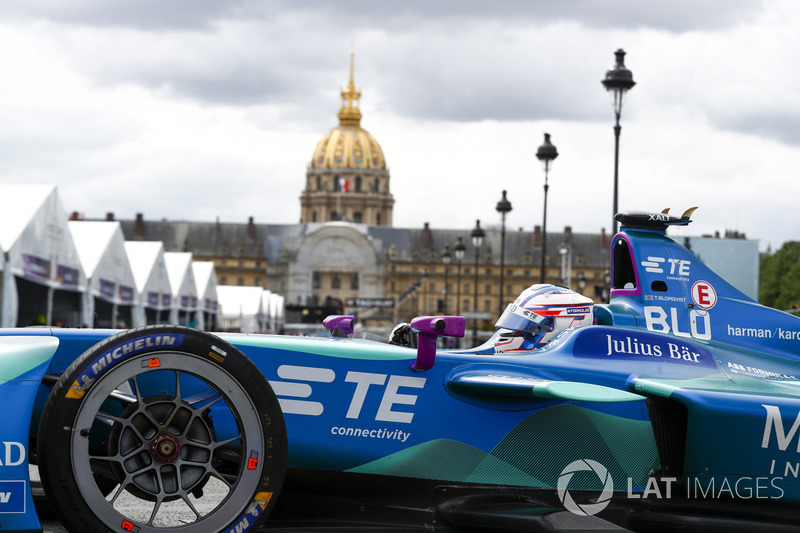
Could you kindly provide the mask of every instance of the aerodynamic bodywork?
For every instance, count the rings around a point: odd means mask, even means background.
[[[566,329],[541,348],[495,353],[492,341],[468,350],[437,350],[437,337],[464,335],[463,317],[418,317],[409,324],[415,338],[410,347],[372,339],[353,331],[353,317],[329,317],[330,338],[205,333],[178,326],[150,326],[126,331],[38,328],[0,331],[0,395],[6,407],[0,453],[0,530],[39,530],[27,463],[38,464],[47,503],[71,531],[226,531],[342,529],[474,531],[790,531],[800,526],[800,319],[760,305],[727,283],[666,233],[669,226],[689,224],[690,211],[678,218],[665,212],[618,214],[622,228],[611,245],[611,303],[594,306],[594,325]]]

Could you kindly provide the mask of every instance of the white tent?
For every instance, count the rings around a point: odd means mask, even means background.
[[[273,329],[275,333],[281,333],[285,323],[285,307],[284,305],[285,301],[284,296],[273,293],[271,299],[272,308],[271,309],[271,315],[273,322]]]
[[[81,294],[86,291],[86,279],[72,238],[67,226],[67,217],[57,193],[56,187],[52,185],[18,185],[0,184],[0,268],[2,272],[2,282],[0,286],[0,324],[4,327],[26,326],[33,324],[49,324],[80,325],[82,298]]]
[[[264,332],[264,323],[263,301],[262,297],[263,289],[259,287],[219,285],[217,291],[220,306],[219,313],[220,329],[224,331],[239,331],[247,333],[259,333]]]
[[[164,256],[164,247],[161,241],[125,241],[125,248],[132,271],[138,296],[138,305],[134,307],[133,326],[169,323],[172,306],[172,292]]]
[[[197,327],[201,329],[211,330],[216,329],[218,310],[217,285],[215,267],[213,261],[193,261],[192,265],[195,282],[197,287],[198,303],[196,323],[197,321]]]
[[[197,311],[198,295],[192,267],[193,255],[187,252],[165,252],[164,257],[172,291],[173,302],[171,318],[172,323],[185,325],[196,326],[195,316]]]
[[[126,253],[124,236],[119,222],[85,221],[70,221],[68,225],[86,276],[88,289],[84,295],[83,315],[82,322],[94,327],[121,328],[130,327],[133,322],[133,306],[138,301],[133,273]]]
[[[262,295],[263,328],[263,332],[271,333],[273,330],[272,324],[271,309],[271,304],[270,302],[272,294],[270,290],[263,290]]]

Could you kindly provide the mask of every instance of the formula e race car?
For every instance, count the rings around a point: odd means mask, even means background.
[[[263,527],[277,531],[795,531],[800,525],[800,319],[759,305],[720,278],[666,233],[669,226],[689,224],[689,212],[680,217],[662,213],[620,213],[621,230],[611,242],[611,303],[593,306],[593,325],[565,328],[543,345],[539,341],[556,326],[550,309],[530,309],[523,298],[508,306],[493,340],[469,350],[437,350],[437,336],[464,336],[464,317],[418,317],[409,324],[411,341],[398,344],[368,339],[353,331],[353,317],[328,317],[329,338],[205,333],[178,326],[152,326],[124,331],[34,328],[0,330],[0,397],[6,409],[0,429],[0,530],[40,531],[36,510],[53,510],[71,532],[247,532]],[[45,499],[34,501],[28,463],[37,464]],[[527,340],[504,350],[515,335]]]

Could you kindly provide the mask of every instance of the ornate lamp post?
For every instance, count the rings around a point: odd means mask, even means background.
[[[474,298],[473,305],[475,314],[478,312],[478,272],[480,249],[482,245],[485,234],[484,230],[480,226],[480,221],[476,219],[476,227],[472,230],[470,235],[475,252]],[[473,327],[473,345],[477,346],[477,317],[475,315]]]
[[[579,291],[583,296],[587,283],[587,279],[584,272],[580,271],[578,275],[578,283]]]
[[[448,290],[448,276],[449,264],[451,263],[452,257],[449,246],[445,246],[444,252],[442,254],[442,261],[445,265],[444,270],[444,287],[442,292],[443,294],[443,314],[447,316]]]
[[[545,174],[544,191],[544,204],[542,234],[542,247],[540,273],[540,283],[545,283],[546,242],[547,234],[546,226],[547,214],[547,195],[549,187],[548,184],[548,174],[554,160],[558,155],[557,148],[550,142],[550,134],[544,133],[544,143],[538,148],[536,156],[542,163]]]
[[[507,191],[503,189],[501,200],[496,204],[496,209],[501,215],[501,246],[500,269],[500,289],[498,309],[498,316],[503,313],[504,303],[504,265],[505,239],[506,229],[505,224],[506,214],[510,212],[512,209],[511,203],[506,198]]]
[[[619,151],[619,141],[621,129],[620,122],[621,111],[625,94],[630,89],[635,85],[631,71],[625,67],[624,62],[625,51],[619,48],[615,53],[616,63],[614,67],[606,72],[606,76],[602,83],[606,89],[611,95],[615,114],[616,122],[614,127],[615,143],[614,182],[613,202],[612,225],[612,236],[616,234],[617,230],[617,220],[614,218],[618,211],[618,173]]]
[[[456,259],[458,265],[457,270],[457,311],[456,315],[460,317],[461,291],[461,267],[464,256],[466,247],[463,242],[462,237],[458,237],[457,242],[454,248],[455,259]]]

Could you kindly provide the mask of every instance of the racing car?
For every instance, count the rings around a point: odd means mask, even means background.
[[[532,292],[522,294],[500,317],[496,334],[483,345],[464,350],[437,349],[437,338],[464,336],[464,317],[424,316],[412,319],[404,334],[381,340],[354,331],[352,316],[328,316],[329,339],[203,332],[179,326],[150,326],[129,330],[30,328],[0,330],[0,396],[6,409],[0,431],[0,531],[41,531],[36,509],[52,509],[71,532],[170,532],[339,531],[792,531],[800,527],[800,319],[759,305],[706,267],[695,255],[666,234],[669,226],[689,224],[692,210],[682,214],[633,212],[616,215],[622,227],[611,243],[611,303],[592,306],[579,300],[542,305]],[[34,501],[29,464],[37,465],[46,499]]]

